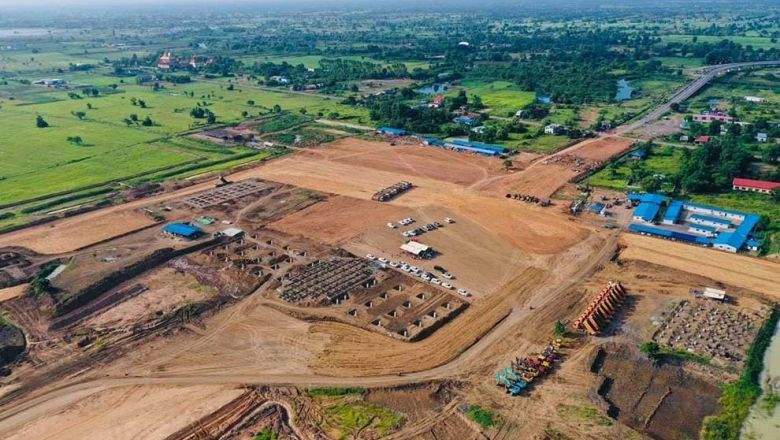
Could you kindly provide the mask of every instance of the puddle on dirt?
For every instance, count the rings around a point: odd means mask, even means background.
[[[776,327],[770,345],[765,353],[764,362],[764,369],[761,375],[761,382],[764,393],[751,410],[745,425],[742,437],[757,440],[764,440],[777,439],[780,431],[780,408],[778,404],[770,412],[767,407],[765,398],[771,390],[776,396],[780,391],[780,321]]]

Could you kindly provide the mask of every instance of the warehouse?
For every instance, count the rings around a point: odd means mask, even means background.
[[[172,223],[167,225],[163,228],[163,232],[171,236],[189,239],[194,239],[199,237],[203,232],[202,230],[196,227],[186,223]]]
[[[689,227],[688,231],[692,233],[704,235],[708,237],[713,237],[717,235],[718,229],[714,227],[710,226],[702,225],[698,224],[694,224]]]

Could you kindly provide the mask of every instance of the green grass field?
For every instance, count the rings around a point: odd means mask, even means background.
[[[305,108],[309,115],[328,118],[335,112],[340,118],[362,123],[368,122],[367,110],[344,106],[333,100],[315,95],[293,94],[238,87],[230,92],[224,82],[199,82],[169,87],[156,91],[148,86],[120,84],[116,93],[81,99],[71,99],[67,92],[10,82],[0,87],[0,132],[5,134],[0,150],[0,205],[98,184],[164,168],[180,166],[197,160],[210,161],[222,158],[223,148],[204,148],[178,139],[181,134],[204,126],[205,120],[192,118],[189,111],[199,103],[206,102],[208,108],[217,115],[218,123],[236,123],[243,120],[242,112],[247,111],[250,117],[269,113],[275,104],[294,113]],[[146,127],[139,124],[127,125],[123,120],[135,113],[140,121],[149,116],[154,122],[154,126]],[[50,124],[49,128],[37,128],[35,121],[39,114]],[[145,101],[146,108],[132,105],[131,98]],[[80,144],[68,142],[67,138],[78,136],[84,141]],[[77,111],[86,112],[82,121],[71,113]],[[238,153],[237,149],[230,149],[228,153]],[[70,76],[65,76],[69,82],[74,81]]]
[[[361,56],[332,56],[310,55],[250,55],[252,56],[240,57],[239,59],[246,64],[263,63],[269,62],[279,64],[286,62],[292,65],[297,65],[302,64],[308,68],[318,68],[320,60],[327,58],[331,59],[336,58],[359,61],[365,61],[383,65],[395,64],[395,61],[391,62],[379,60],[373,58]],[[430,63],[423,61],[398,61],[398,63],[402,63],[406,65],[407,69],[412,70],[419,67],[425,69],[430,68]]]
[[[594,186],[612,189],[622,191],[628,189],[628,179],[631,171],[629,167],[633,161],[629,159],[619,159],[617,168],[613,174],[610,167],[606,167],[588,178],[586,182]],[[656,174],[661,174],[665,176],[670,176],[678,172],[682,150],[671,147],[654,148],[655,153],[646,159],[642,161],[642,165],[648,170]],[[660,154],[658,152],[663,150],[665,152]]]
[[[510,140],[497,142],[499,144],[506,147],[523,151],[548,154],[555,151],[573,141],[566,136],[561,136],[543,135],[535,138],[522,134],[510,133]]]
[[[491,110],[491,113],[503,117],[508,116],[509,113],[513,114],[518,110],[533,102],[535,98],[535,93],[522,90],[514,84],[506,81],[483,82],[477,81],[464,81],[460,86],[450,89],[448,95],[456,95],[460,89],[465,89],[468,95],[479,95],[484,105]]]

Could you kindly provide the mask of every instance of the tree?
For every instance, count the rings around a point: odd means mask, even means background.
[[[647,342],[641,343],[639,348],[642,353],[647,354],[648,358],[655,361],[660,353],[660,346],[656,342],[651,341]]]
[[[280,105],[276,104],[273,107],[273,112],[276,113],[281,113],[282,109]]]
[[[772,144],[764,151],[763,156],[763,160],[766,162],[777,162],[780,157],[780,144]]]
[[[71,143],[78,144],[76,145],[80,145],[83,143],[83,139],[79,136],[68,136],[66,140]]]
[[[86,105],[87,109],[92,109],[93,107],[91,103],[87,103]]]
[[[130,120],[134,122],[137,122],[138,120],[138,115],[136,114],[131,114],[129,117]]]
[[[71,114],[76,117],[80,120],[83,120],[86,116],[86,112],[82,111],[72,111]]]
[[[513,161],[510,159],[506,159],[502,162],[504,167],[504,168],[508,170],[513,167]]]
[[[771,191],[770,196],[771,200],[777,203],[780,203],[780,188],[775,188]]]
[[[302,115],[306,115],[307,113],[307,109],[305,108],[300,108],[299,111]]]
[[[49,126],[48,122],[44,120],[44,118],[40,115],[39,114],[36,118],[36,124],[37,128],[45,128],[49,127]]]
[[[255,101],[253,100],[248,100],[246,105],[253,106],[255,105]]]
[[[207,119],[207,123],[210,124],[214,124],[216,121],[216,115],[212,112],[208,112]]]
[[[151,116],[145,116],[147,117],[143,120],[142,125],[147,127],[152,126],[154,125],[153,120],[149,117]]]
[[[559,320],[557,320],[554,325],[554,333],[556,337],[564,337],[566,334],[566,329],[564,324]]]

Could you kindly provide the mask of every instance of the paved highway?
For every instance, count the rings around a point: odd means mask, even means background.
[[[705,68],[703,75],[698,78],[681,89],[666,102],[635,121],[621,126],[616,129],[615,133],[621,135],[628,133],[644,125],[655,121],[661,118],[665,113],[669,112],[673,103],[680,103],[691,97],[696,93],[715,77],[731,71],[757,67],[780,66],[780,60],[776,61],[766,61],[726,64]]]

